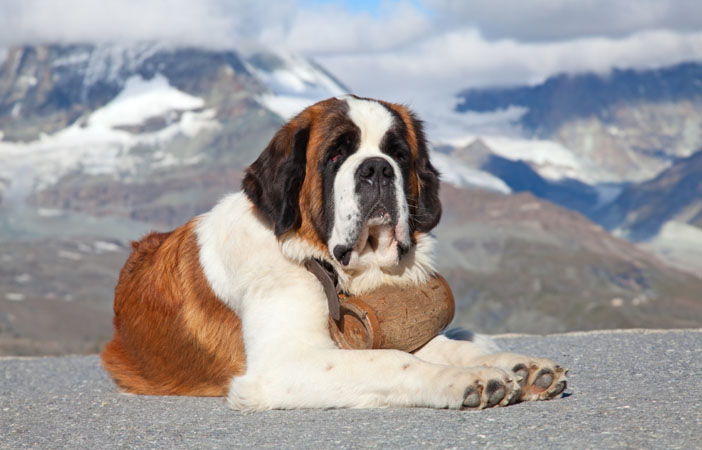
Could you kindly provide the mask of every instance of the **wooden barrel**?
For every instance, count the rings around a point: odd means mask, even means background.
[[[433,338],[452,321],[455,309],[453,295],[447,281],[437,273],[429,281],[417,287],[405,288],[386,286],[364,295],[348,297],[340,296],[341,316],[338,321],[330,320],[330,334],[341,349],[396,349],[410,352],[416,350]]]

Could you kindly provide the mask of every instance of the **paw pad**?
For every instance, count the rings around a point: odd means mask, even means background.
[[[555,386],[551,395],[556,396],[562,393],[565,389],[567,385],[566,381],[561,381]]]
[[[520,387],[524,387],[527,382],[529,374],[528,368],[523,364],[518,364],[511,370],[517,375],[517,379],[519,383]]]
[[[481,389],[477,386],[471,386],[466,389],[464,395],[463,407],[473,408],[476,408],[480,406],[481,402]]]
[[[506,393],[506,389],[505,385],[501,382],[497,380],[490,380],[487,385],[486,389],[487,401],[487,407],[491,407],[496,405],[501,402],[504,398]]]
[[[537,375],[533,384],[542,389],[546,389],[550,387],[553,381],[553,372],[549,369],[542,369]]]

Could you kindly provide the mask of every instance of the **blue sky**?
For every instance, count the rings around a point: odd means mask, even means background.
[[[380,1],[364,0],[353,1],[349,0],[330,1],[320,0],[304,0],[300,2],[303,7],[312,7],[320,5],[338,4],[343,6],[350,11],[357,12],[367,12],[375,16],[379,16],[380,5]]]
[[[361,13],[365,12],[375,17],[379,17],[382,16],[383,8],[390,9],[393,4],[397,4],[398,0],[387,0],[383,1],[371,0],[359,0],[355,1],[351,0],[340,0],[336,1],[324,0],[303,0],[299,3],[304,7],[312,7],[322,5],[340,5],[349,11],[356,13]],[[422,11],[426,14],[430,14],[430,11],[425,8],[420,1],[414,0],[405,2]]]

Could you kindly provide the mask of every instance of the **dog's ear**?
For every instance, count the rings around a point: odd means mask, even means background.
[[[259,157],[251,166],[247,168],[245,177],[242,183],[242,187],[247,196],[268,219],[274,228],[277,237],[299,225],[300,218],[299,201],[299,195],[305,177],[306,167],[306,153],[309,136],[309,126],[298,126],[289,123],[279,130]]]
[[[439,172],[434,168],[429,159],[428,149],[422,123],[418,118],[412,116],[412,122],[417,142],[417,158],[415,162],[415,168],[418,179],[419,190],[418,195],[417,206],[413,220],[415,230],[422,232],[428,232],[436,226],[441,218],[442,210],[441,204],[439,196],[440,176]]]

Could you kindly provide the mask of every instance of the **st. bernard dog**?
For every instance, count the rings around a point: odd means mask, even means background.
[[[103,363],[123,392],[159,395],[228,396],[230,406],[243,411],[290,408],[389,407],[478,408],[507,405],[518,401],[548,399],[559,395],[566,386],[566,371],[549,360],[508,353],[493,353],[478,342],[454,340],[440,334],[412,354],[396,350],[343,350],[329,336],[327,298],[318,279],[304,265],[312,257],[334,269],[343,292],[358,295],[383,285],[413,286],[424,282],[435,271],[432,260],[433,237],[429,234],[441,217],[438,173],[430,162],[421,123],[404,106],[353,96],[327,99],[305,109],[277,132],[258,159],[246,171],[242,191],[225,197],[213,209],[169,233],[152,233],[134,244],[115,291],[115,336],[102,353]]]

